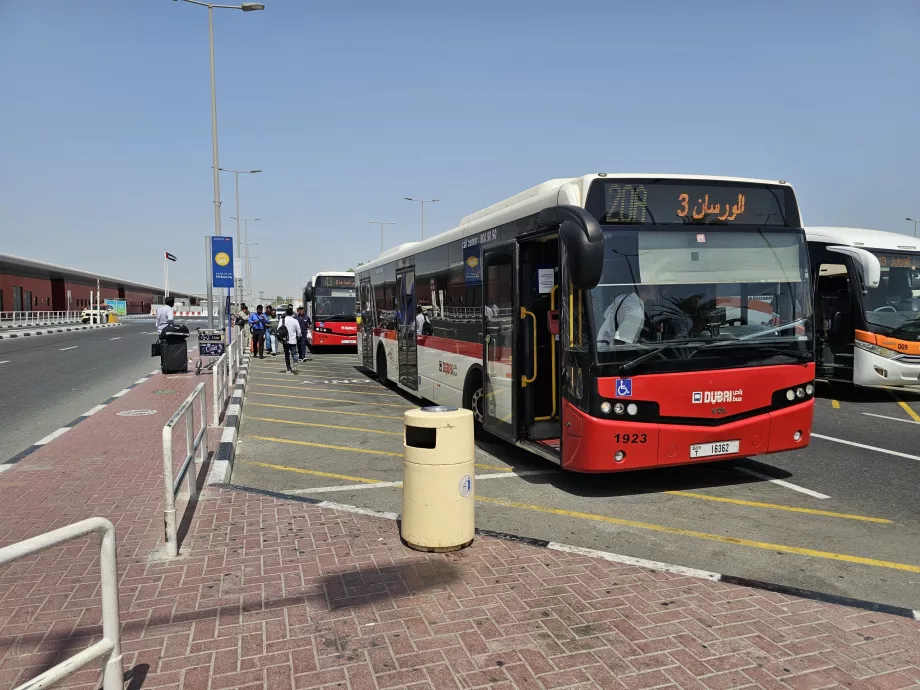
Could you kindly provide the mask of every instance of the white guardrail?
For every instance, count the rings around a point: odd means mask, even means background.
[[[82,312],[78,311],[16,311],[12,312],[0,312],[0,326],[7,327],[23,327],[45,325],[54,325],[68,323],[76,323],[80,321]]]
[[[168,554],[174,557],[178,555],[178,544],[175,499],[179,492],[183,479],[188,478],[189,501],[197,498],[197,469],[194,456],[199,455],[199,462],[204,463],[207,444],[205,440],[207,432],[205,383],[201,382],[193,391],[163,428],[162,434],[165,500],[165,536]],[[176,477],[174,479],[173,454],[173,429],[183,418],[185,422],[186,449],[184,460]],[[195,433],[195,423],[194,404],[197,398],[199,404],[201,429]]]
[[[228,347],[225,353],[218,358],[212,368],[212,398],[213,402],[212,423],[213,428],[219,426],[221,417],[233,391],[235,380],[240,368],[242,356],[242,338],[237,338]]]
[[[120,641],[120,626],[115,527],[109,520],[101,517],[92,517],[0,549],[0,565],[94,533],[100,533],[100,557],[102,612],[102,639],[75,655],[19,686],[14,690],[35,690],[51,687],[87,664],[101,657],[106,657],[103,673],[102,690],[124,690],[123,662]]]

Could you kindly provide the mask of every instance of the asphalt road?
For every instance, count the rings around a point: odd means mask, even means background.
[[[140,378],[159,368],[159,359],[150,357],[150,343],[156,340],[153,318],[140,320],[125,320],[120,326],[93,330],[0,340],[0,463],[4,461],[66,424]],[[190,330],[199,323],[188,320]],[[197,342],[193,335],[189,342]]]
[[[920,512],[915,505],[920,469],[920,396],[900,396],[900,403],[890,392],[819,387],[812,444],[801,452],[643,472],[585,476],[564,473],[550,463],[502,442],[476,444],[477,527],[843,596],[920,609]],[[381,386],[355,366],[356,355],[316,354],[312,362],[302,365],[299,377],[284,373],[284,362],[274,357],[252,362],[233,483],[395,513],[401,511],[402,412],[418,402]]]

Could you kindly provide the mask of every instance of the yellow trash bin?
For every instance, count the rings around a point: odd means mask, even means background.
[[[475,529],[474,512],[474,432],[472,412],[468,410],[436,406],[410,410],[405,413],[403,496],[401,535],[403,542],[411,548],[422,551],[443,552],[461,549],[472,543]]]

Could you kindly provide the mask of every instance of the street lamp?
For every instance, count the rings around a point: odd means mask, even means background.
[[[914,231],[913,236],[917,238],[917,225],[920,220],[907,217],[907,218],[904,219],[908,221],[914,223]]]
[[[264,4],[253,2],[245,2],[240,5],[223,5],[207,3],[200,0],[182,0],[190,4],[208,7],[210,67],[211,104],[212,134],[212,157],[214,196],[215,234],[221,237],[221,209],[219,175],[217,123],[215,72],[214,59],[213,15],[213,9],[226,9],[241,10],[245,12],[264,10]],[[207,274],[207,291],[209,307],[212,303],[213,289],[213,261],[209,259],[210,269]],[[213,329],[213,309],[209,308],[208,317],[208,327]],[[224,330],[224,318],[223,309],[220,309],[220,329]]]
[[[239,193],[239,186],[238,182],[240,173],[247,174],[254,174],[263,172],[259,169],[247,170],[238,170],[221,168],[218,170],[229,172],[233,172],[235,177],[235,192],[236,210],[237,216],[235,217],[236,223],[237,251],[238,258],[240,259],[241,272],[242,274],[242,256],[240,244]],[[235,279],[235,293],[237,308],[239,308],[241,291],[238,283]]]
[[[250,285],[251,289],[251,257],[249,247],[258,244],[257,242],[250,244],[248,241],[248,222],[253,221],[253,222],[263,220],[260,218],[243,218],[233,217],[230,219],[239,220],[243,220],[244,224],[244,244],[246,248],[245,284]]]
[[[391,225],[396,223],[392,221],[379,221],[373,220],[369,223],[380,225],[380,234],[381,250],[382,254],[384,250],[384,225]]]
[[[403,198],[411,202],[415,202],[420,203],[421,209],[421,238],[423,241],[425,237],[424,208],[425,203],[432,203],[440,201],[440,199],[434,199],[428,200],[416,199],[408,197]]]

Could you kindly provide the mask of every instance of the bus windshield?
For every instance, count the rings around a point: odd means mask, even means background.
[[[920,255],[916,254],[887,252],[880,250],[870,250],[879,260],[881,267],[881,279],[878,287],[869,289],[863,299],[866,321],[886,335],[896,336],[902,334],[913,337],[920,332]]]
[[[794,354],[809,351],[812,334],[812,303],[803,233],[785,230],[688,229],[680,230],[617,228],[605,227],[605,262],[600,284],[590,292],[598,363],[623,363],[664,344],[698,345],[725,340],[726,346],[707,350],[707,357],[737,356],[748,362],[782,353],[783,348]],[[672,348],[661,359],[676,358],[689,359],[688,349]],[[698,367],[706,357],[697,357],[692,360]]]
[[[314,289],[313,306],[313,320],[338,321],[354,321],[356,317],[355,289],[318,287]]]

